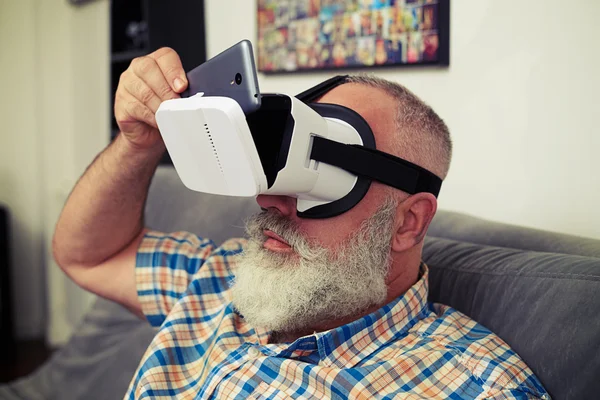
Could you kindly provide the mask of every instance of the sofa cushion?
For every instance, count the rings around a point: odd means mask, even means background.
[[[433,220],[428,232],[429,236],[440,237],[460,241],[517,249],[568,254],[600,258],[600,240],[575,236],[491,221],[466,214],[444,210],[439,210]]]
[[[143,354],[156,333],[149,325],[116,303],[98,297],[94,305],[77,328],[67,344],[53,354],[49,360],[32,374],[5,386],[0,386],[0,399],[11,400],[75,400],[84,399],[89,400],[122,399]]]
[[[600,306],[600,259],[588,257],[518,250],[429,237],[424,248],[424,259],[430,268],[430,300],[450,305],[474,319],[494,332],[509,344],[526,362],[536,374],[553,397],[559,399],[573,399],[594,398],[600,391],[600,351],[600,320],[598,313]]]

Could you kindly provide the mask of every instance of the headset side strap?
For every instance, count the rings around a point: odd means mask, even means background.
[[[311,153],[311,158],[317,161],[336,166],[359,176],[364,176],[409,193],[428,192],[433,194],[437,197],[441,188],[442,179],[421,167],[405,160],[383,152],[361,146],[351,145],[337,142],[321,137],[315,136]]]

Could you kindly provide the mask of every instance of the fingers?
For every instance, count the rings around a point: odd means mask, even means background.
[[[169,48],[161,48],[152,54],[134,59],[129,67],[121,76],[115,99],[115,117],[120,128],[123,132],[134,133],[148,133],[150,129],[157,128],[155,113],[163,101],[180,97],[179,93],[187,88],[187,80],[179,57],[175,51]]]
[[[154,59],[160,68],[164,76],[171,87],[176,93],[180,93],[187,88],[187,79],[179,55],[171,48],[164,47],[149,55],[150,58]]]
[[[123,131],[129,131],[128,127],[130,126],[139,125],[139,122],[142,122],[153,128],[158,128],[155,118],[155,113],[148,107],[127,91],[122,91],[117,94],[115,102],[115,119]]]
[[[166,100],[178,97],[177,93],[172,88],[167,82],[160,68],[155,60],[148,56],[146,56],[137,58],[132,61],[130,69],[132,73],[148,85],[161,100]]]
[[[144,104],[155,114],[162,101],[162,99],[152,90],[149,85],[135,74],[128,74],[126,73],[122,80],[124,89],[130,94]]]

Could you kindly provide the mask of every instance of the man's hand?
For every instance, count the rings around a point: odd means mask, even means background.
[[[114,114],[122,135],[132,144],[143,149],[148,149],[163,145],[155,118],[155,114],[162,101],[179,97],[180,93],[185,90],[188,84],[179,56],[172,48],[161,48],[153,53],[134,59],[128,69],[121,75],[115,98]]]

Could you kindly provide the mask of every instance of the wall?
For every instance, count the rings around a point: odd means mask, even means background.
[[[15,311],[16,329],[20,337],[28,338],[40,336],[43,332],[45,310],[42,298],[45,294],[43,255],[43,210],[40,200],[43,191],[42,187],[38,122],[33,116],[38,112],[35,97],[39,79],[36,73],[36,62],[37,52],[35,17],[36,9],[34,0],[0,0],[0,74],[0,87],[3,93],[0,99],[0,119],[2,126],[0,133],[0,202],[9,208],[11,215],[11,242],[13,294],[13,302],[19,305]]]
[[[66,0],[37,0],[38,56],[44,65],[38,69],[40,84],[38,99],[39,107],[38,119],[41,138],[44,190],[44,230],[48,295],[46,300],[48,307],[47,336],[50,344],[58,344],[67,340],[73,328],[91,304],[94,297],[82,290],[66,277],[53,260],[51,250],[51,240],[56,222],[69,193],[85,169],[98,153],[108,144],[110,108],[109,91],[109,0],[91,2],[80,6],[73,6]]]
[[[74,7],[66,0],[0,0],[0,45],[1,51],[0,85],[3,89],[0,119],[3,128],[0,132],[0,201],[8,205],[12,214],[13,279],[16,326],[18,338],[38,338],[47,332],[50,343],[55,344],[65,341],[93,299],[70,282],[53,262],[51,255],[51,238],[58,215],[73,185],[96,154],[109,142],[109,0],[93,2],[82,7]]]
[[[495,220],[574,234],[600,238],[600,178],[596,175],[600,168],[600,158],[593,156],[600,147],[600,139],[593,118],[599,107],[600,78],[596,71],[600,61],[597,40],[599,33],[595,20],[600,13],[600,2],[588,0],[572,0],[566,9],[561,0],[530,1],[510,0],[453,0],[451,4],[451,67],[446,69],[371,69],[378,75],[404,84],[431,105],[446,121],[452,132],[455,145],[454,160],[440,198],[440,208],[465,212]],[[256,41],[255,0],[206,0],[208,56],[212,56],[245,37]],[[335,73],[329,72],[260,76],[261,92],[275,91],[295,94]]]

